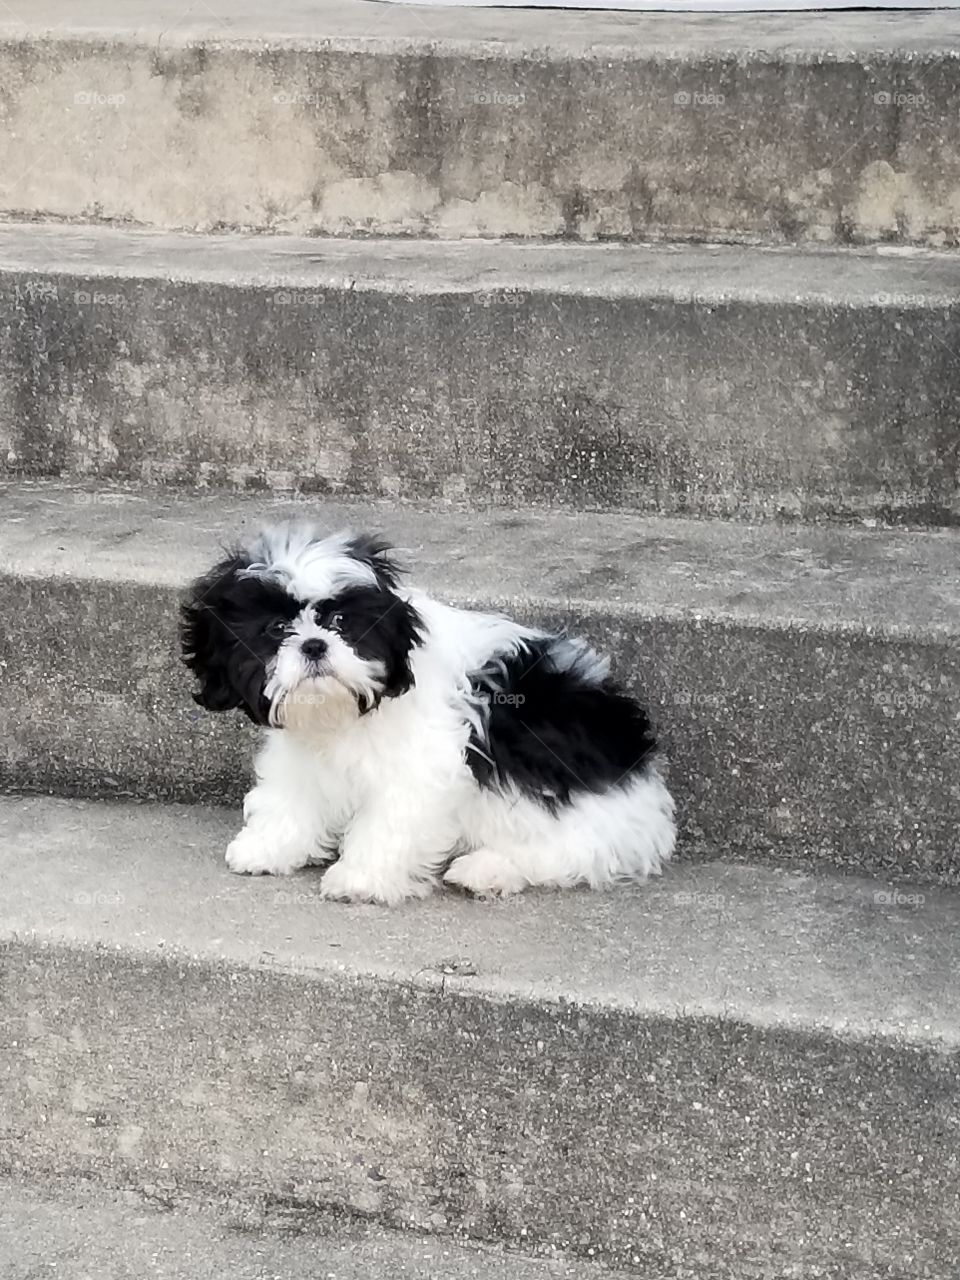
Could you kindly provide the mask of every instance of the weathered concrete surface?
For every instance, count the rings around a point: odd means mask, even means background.
[[[337,1215],[319,1206],[228,1204],[200,1204],[194,1188],[188,1200],[178,1198],[171,1187],[155,1188],[148,1194],[109,1191],[92,1183],[55,1178],[38,1186],[17,1180],[0,1182],[0,1243],[4,1280],[32,1280],[53,1273],[61,1280],[305,1280],[368,1280],[375,1275],[423,1280],[603,1280],[612,1274],[590,1262],[552,1256],[549,1260],[526,1257],[494,1247],[405,1232],[390,1231]]]
[[[613,654],[618,672],[652,704],[672,758],[672,781],[680,802],[685,856],[865,870],[873,874],[960,882],[960,783],[954,763],[960,746],[960,684],[957,534],[760,527],[614,516],[572,516],[521,511],[497,516],[428,513],[400,507],[162,495],[27,484],[3,492],[0,532],[0,717],[6,729],[0,751],[0,780],[5,787],[236,803],[247,784],[255,733],[242,722],[198,711],[176,651],[177,588],[213,559],[221,544],[251,533],[263,519],[292,514],[314,517],[329,528],[372,526],[392,532],[425,587],[458,603],[503,606],[520,616],[575,627]]]
[[[957,244],[960,227],[960,41],[952,13],[762,17],[682,15],[455,13],[336,0],[235,6],[47,0],[0,25],[4,128],[0,137],[0,209],[19,215],[122,220],[186,229],[249,228],[302,232],[601,238],[708,238]]]
[[[956,985],[960,896],[954,889],[708,862],[691,864],[680,855],[664,874],[639,887],[602,893],[538,891],[504,902],[479,902],[449,890],[395,909],[321,901],[321,867],[280,878],[235,876],[222,857],[241,820],[237,811],[199,806],[18,797],[0,797],[0,938],[128,951],[156,959],[157,952],[347,980],[368,979],[507,1000],[600,1006],[654,1018],[724,1018],[758,1027],[883,1041],[951,1052],[960,1051],[960,986]]]
[[[470,505],[543,504],[748,517],[873,518],[953,524],[960,520],[956,405],[960,400],[960,255],[922,251],[749,250],[712,247],[361,243],[273,237],[183,237],[100,229],[0,227],[0,465],[17,474],[57,474],[441,501]]]
[[[0,1082],[6,1141],[0,1147],[0,1170],[33,1179],[88,1175],[174,1203],[199,1187],[239,1203],[283,1205],[298,1223],[301,1209],[342,1210],[439,1233],[460,1232],[535,1249],[557,1248],[661,1277],[946,1277],[956,1249],[959,1018],[956,976],[957,894],[914,889],[897,905],[877,902],[877,884],[724,868],[674,869],[657,884],[613,895],[541,894],[499,905],[444,897],[396,910],[317,903],[314,873],[281,882],[232,878],[218,858],[230,820],[211,812],[14,799],[0,803],[0,863],[3,875]]]
[[[270,40],[375,42],[376,46],[399,49],[428,38],[458,45],[518,45],[523,48],[585,53],[620,46],[634,51],[646,50],[661,57],[683,51],[728,53],[743,49],[743,14],[634,14],[599,11],[588,14],[566,11],[552,16],[530,10],[462,10],[395,7],[366,0],[278,0],[267,8],[258,0],[217,0],[185,8],[175,0],[33,0],[28,14],[6,11],[0,14],[0,33],[23,38],[73,33],[106,38],[121,32],[175,47],[203,38],[235,39],[245,43]],[[833,47],[860,56],[874,56],[905,45],[927,55],[952,45],[956,32],[953,13],[929,11],[915,13],[853,12],[825,14],[758,13],[749,18],[750,46],[767,56],[785,48],[811,55]],[[902,8],[924,8],[906,1]]]

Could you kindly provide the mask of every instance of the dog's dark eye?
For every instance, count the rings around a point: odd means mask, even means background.
[[[266,634],[273,638],[281,638],[285,633],[287,629],[287,623],[285,619],[281,618],[275,618],[268,623],[265,629]]]
[[[328,613],[329,606],[320,605],[315,609],[315,619],[318,625],[330,629],[339,630],[343,624],[344,616],[341,612]]]

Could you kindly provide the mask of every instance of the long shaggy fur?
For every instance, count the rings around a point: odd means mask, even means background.
[[[266,730],[253,788],[244,802],[244,826],[226,850],[227,865],[241,874],[287,874],[312,862],[330,863],[320,883],[324,896],[391,903],[429,893],[440,879],[478,894],[508,894],[532,885],[605,887],[657,873],[675,846],[674,805],[660,772],[655,735],[644,711],[610,679],[606,662],[581,641],[523,626],[503,616],[453,608],[400,585],[400,571],[383,540],[346,533],[323,537],[307,524],[268,527],[250,547],[232,551],[193,585],[183,606],[181,639],[185,661],[198,679],[197,703],[213,711],[238,709]]]

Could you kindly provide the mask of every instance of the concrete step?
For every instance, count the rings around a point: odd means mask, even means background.
[[[277,1200],[266,1204],[199,1203],[193,1187],[189,1198],[176,1196],[171,1187],[118,1193],[92,1183],[50,1178],[40,1184],[0,1181],[0,1243],[4,1280],[33,1280],[50,1274],[64,1280],[280,1280],[368,1280],[372,1275],[423,1280],[604,1280],[627,1275],[602,1269],[588,1261],[532,1258],[491,1246],[388,1230],[356,1220],[346,1221],[315,1205],[297,1206]]]
[[[295,238],[169,236],[101,228],[5,226],[0,238],[0,465],[15,473],[77,475],[410,499],[435,498],[472,505],[541,504],[762,518],[772,516],[948,523],[960,522],[955,405],[960,399],[960,255],[921,251],[745,250],[737,247],[603,246],[321,241]]]
[[[184,5],[181,0],[34,0],[26,16],[5,11],[0,28],[5,127],[0,135],[0,209],[19,216],[122,220],[166,228],[279,230],[299,233],[602,238],[722,238],[843,243],[883,241],[956,246],[960,232],[960,55],[955,14],[687,15],[424,10],[352,0],[234,0],[229,4]]]
[[[960,883],[960,788],[954,763],[960,750],[960,596],[957,589],[959,534],[801,528],[521,511],[495,516],[306,501],[289,504],[214,494],[202,497],[39,484],[0,490],[0,723],[0,785],[20,789],[237,803],[246,787],[256,734],[244,720],[199,711],[178,657],[176,605],[180,587],[215,560],[223,544],[253,533],[265,518],[310,516],[328,526],[387,530],[414,568],[416,582],[451,602],[504,608],[524,618],[573,628],[613,655],[618,672],[650,702],[672,757],[672,783],[680,801],[683,857],[718,856],[786,865],[855,869],[886,876]]]
[[[315,1210],[589,1258],[660,1280],[948,1276],[957,1251],[960,1006],[956,976],[960,905],[957,892],[729,866],[675,866],[649,886],[602,895],[545,892],[498,904],[445,895],[395,910],[321,903],[315,870],[284,881],[233,877],[220,859],[235,817],[206,809],[9,798],[0,802],[0,899],[2,1172],[35,1181],[83,1175],[175,1204],[196,1194],[300,1217]]]

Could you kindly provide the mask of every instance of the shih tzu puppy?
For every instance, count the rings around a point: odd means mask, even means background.
[[[325,897],[390,903],[429,894],[439,881],[483,895],[507,895],[535,885],[604,887],[656,874],[675,846],[674,804],[660,773],[654,733],[644,711],[609,679],[608,664],[581,641],[527,627],[502,616],[454,608],[400,585],[400,573],[387,544],[371,536],[323,535],[307,524],[269,526],[248,548],[230,554],[193,585],[182,608],[183,659],[200,682],[195,701],[213,711],[241,710],[266,732],[256,763],[256,784],[244,799],[244,825],[225,852],[229,868],[241,874],[287,874],[310,863],[330,863],[320,883]]]

